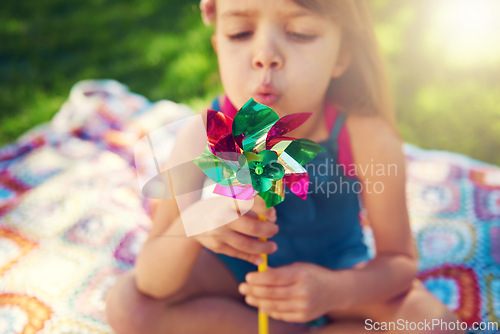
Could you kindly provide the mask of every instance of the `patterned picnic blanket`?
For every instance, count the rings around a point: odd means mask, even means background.
[[[104,318],[104,295],[119,275],[132,267],[136,256],[146,237],[155,202],[142,196],[134,164],[134,144],[141,136],[177,119],[192,115],[187,107],[168,101],[152,103],[141,96],[131,93],[120,82],[106,81],[82,81],[73,87],[68,100],[50,123],[34,128],[13,144],[0,149],[0,333],[112,333]],[[420,277],[429,289],[469,324],[477,321],[500,322],[500,168],[476,161],[464,156],[447,152],[424,150],[405,144],[408,173],[407,194],[413,232],[418,244],[420,259]],[[371,232],[366,228],[368,243]]]

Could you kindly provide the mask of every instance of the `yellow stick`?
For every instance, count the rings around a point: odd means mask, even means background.
[[[258,313],[258,322],[259,334],[269,334],[269,329],[268,316],[259,310]],[[267,271],[268,263],[267,258],[267,254],[260,254],[263,260],[261,264],[259,265],[258,266],[258,272],[263,272]],[[265,221],[266,219],[264,215],[258,214],[258,219],[261,220]],[[267,238],[259,238],[260,241],[267,241]]]

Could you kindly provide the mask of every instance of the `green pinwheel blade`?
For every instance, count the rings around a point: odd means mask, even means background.
[[[207,146],[202,154],[198,157],[192,160],[208,177],[218,184],[222,186],[229,186],[233,181],[236,177],[236,171],[234,166],[217,157],[213,154],[208,146]]]
[[[242,149],[246,152],[252,151],[257,147],[263,147],[265,150],[265,141],[270,128],[279,120],[279,116],[270,108],[256,102],[251,98],[237,113],[233,121],[232,130],[233,137],[235,138],[242,134],[245,136],[242,142]]]
[[[267,190],[269,191],[258,193],[258,197],[259,196],[263,199],[266,204],[266,209],[268,209],[284,201],[284,196],[281,196],[271,190]]]
[[[288,145],[284,152],[286,153],[301,165],[303,166],[309,162],[320,152],[324,150],[321,146],[313,141],[303,138],[295,140]]]
[[[279,163],[275,161],[272,161],[265,166],[263,175],[272,181],[276,181],[282,179],[285,174],[285,168]]]
[[[241,167],[236,173],[237,179],[243,184],[248,184],[251,182],[253,188],[258,192],[265,192],[270,189],[274,181],[280,180],[285,175],[285,169],[281,164],[277,162],[278,158],[278,154],[273,151],[265,150],[258,153],[250,152],[245,152],[239,157],[238,161]]]
[[[261,162],[263,165],[267,165],[272,162],[276,162],[278,158],[278,154],[274,151],[267,150],[259,152],[259,156],[263,157],[262,158]]]
[[[260,175],[251,174],[252,187],[258,192],[265,192],[272,188],[273,181],[265,177],[261,177]]]
[[[258,197],[259,196],[264,200],[266,204],[266,208],[269,208],[278,204],[284,201],[285,194],[284,189],[284,184],[282,179],[271,183],[272,187],[267,191],[258,193]]]

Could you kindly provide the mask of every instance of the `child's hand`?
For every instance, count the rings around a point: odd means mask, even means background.
[[[296,262],[295,263],[275,268],[270,268],[265,272],[253,272],[246,275],[246,283],[240,283],[239,291],[246,296],[245,300],[250,305],[257,307],[264,313],[275,319],[290,322],[307,322],[315,319],[325,314],[333,308],[334,302],[327,297],[327,292],[335,282],[331,280],[335,272],[312,263]]]
[[[264,201],[260,197],[256,197],[252,209],[248,212],[236,220],[213,230],[194,236],[202,245],[216,253],[223,254],[244,260],[257,265],[261,263],[262,259],[259,254],[273,254],[277,249],[277,244],[271,240],[265,242],[255,239],[259,237],[266,238],[270,238],[277,234],[279,229],[276,223],[276,212],[274,208],[266,209]],[[257,214],[264,216],[267,220],[259,220]],[[199,217],[208,219],[206,215]]]

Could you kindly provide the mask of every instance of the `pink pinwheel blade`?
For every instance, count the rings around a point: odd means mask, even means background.
[[[308,119],[311,115],[311,113],[297,113],[288,115],[287,115],[278,120],[271,128],[268,133],[266,141],[266,150],[274,146],[269,144],[274,138],[281,137],[285,134],[297,128]]]
[[[213,192],[216,194],[222,195],[228,197],[235,198],[241,200],[249,200],[253,198],[254,198],[255,191],[251,185],[234,186],[226,187],[218,185],[217,184]]]
[[[308,193],[309,181],[309,177],[308,173],[298,173],[294,174],[288,174],[283,177],[283,182],[293,193],[299,197],[304,200],[306,199]]]

